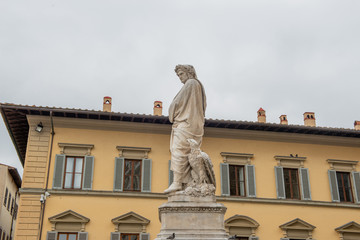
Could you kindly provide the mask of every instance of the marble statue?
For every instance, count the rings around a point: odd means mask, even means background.
[[[206,98],[204,88],[201,83],[197,78],[194,67],[190,65],[177,65],[175,69],[176,74],[184,85],[174,99],[169,108],[169,120],[173,123],[170,142],[171,160],[171,168],[174,177],[171,185],[165,191],[168,195],[168,201],[159,207],[159,217],[161,224],[161,229],[155,240],[165,240],[174,238],[180,240],[228,240],[228,235],[225,230],[224,225],[224,217],[227,208],[222,204],[216,202],[215,189],[215,175],[213,169],[213,165],[208,155],[200,149],[204,132],[205,115],[206,105]]]
[[[205,191],[205,187],[209,191],[208,185],[212,184],[211,192],[215,192],[215,180],[213,172],[211,160],[206,153],[200,151],[204,130],[204,126],[206,105],[206,97],[203,85],[197,78],[194,67],[190,65],[177,65],[175,69],[176,74],[184,85],[174,99],[169,108],[169,120],[173,123],[170,142],[171,160],[171,169],[174,175],[173,183],[163,192],[169,193],[188,189],[184,192],[196,192],[200,193]],[[194,157],[195,152],[199,154]]]

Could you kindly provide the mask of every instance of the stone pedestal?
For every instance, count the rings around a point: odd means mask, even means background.
[[[175,240],[227,240],[228,236],[224,228],[224,215],[226,211],[226,207],[220,203],[216,203],[215,196],[198,197],[194,197],[186,195],[182,192],[177,192],[169,195],[168,202],[159,207],[159,216],[162,226],[160,232],[155,240],[165,240],[175,232]]]

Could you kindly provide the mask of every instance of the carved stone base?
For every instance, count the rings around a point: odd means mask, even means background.
[[[168,202],[159,207],[159,216],[162,226],[160,232],[155,240],[165,240],[175,232],[175,240],[227,240],[228,236],[224,228],[224,215],[226,211],[226,207],[222,204],[216,203],[215,196],[197,197],[187,195],[183,192],[177,192],[169,195]]]

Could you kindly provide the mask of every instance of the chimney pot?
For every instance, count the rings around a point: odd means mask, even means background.
[[[304,118],[304,125],[306,126],[310,126],[314,127],[316,126],[315,113],[313,112],[306,112],[303,114]]]
[[[360,121],[355,120],[357,121],[354,122],[354,126],[355,130],[360,130]]]
[[[287,115],[282,115],[278,118],[280,118],[280,124],[287,125],[288,125]]]
[[[158,116],[162,116],[162,102],[160,101],[156,101],[154,102],[153,115]]]
[[[260,107],[260,108],[257,112],[257,116],[259,124],[260,123],[266,123],[266,111]]]
[[[112,98],[108,96],[105,96],[103,100],[103,111],[106,112],[111,112]]]

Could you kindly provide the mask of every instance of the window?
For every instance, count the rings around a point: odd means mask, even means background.
[[[337,202],[354,202],[354,197],[352,191],[351,175],[350,172],[346,172],[331,170],[329,170],[329,174],[330,188],[332,197],[332,201]],[[360,173],[358,172],[353,172],[354,185],[357,186],[357,184],[356,184],[359,179]],[[359,190],[356,187],[355,188],[355,190]]]
[[[283,171],[284,177],[285,191],[285,195],[287,199],[300,199],[299,186],[298,173],[298,169],[294,169],[284,168]]]
[[[309,175],[309,169],[301,167],[300,168],[288,167],[288,168],[280,166],[275,166],[275,175],[277,195],[277,199],[292,199],[311,200],[310,182]],[[293,157],[296,158],[298,157]]]
[[[229,177],[230,183],[230,195],[235,196],[246,196],[245,179],[245,170],[244,166],[230,165],[229,166],[229,173],[230,179]]]
[[[301,219],[297,218],[279,226],[281,230],[282,230],[285,237],[280,239],[283,240],[301,240],[312,239],[313,233],[313,232],[316,227],[308,223]]]
[[[14,198],[13,197],[11,203],[11,207],[10,214],[13,215],[14,213]]]
[[[331,198],[333,202],[360,203],[360,172],[356,172],[356,166],[358,163],[358,161],[348,160],[326,159],[330,166],[330,170],[328,170],[329,184],[330,188]]]
[[[4,232],[3,230],[2,239],[5,240],[6,236],[5,230]]]
[[[2,229],[0,227],[0,240],[2,236]]]
[[[345,240],[347,240],[360,239],[360,224],[359,224],[356,222],[352,221],[335,229],[339,234],[340,235],[340,239]]]
[[[11,195],[11,193],[9,193],[8,201],[7,210],[10,211]]]
[[[350,179],[350,173],[342,172],[336,172],[336,174],[338,186],[340,201],[343,202],[353,202]]]
[[[150,222],[151,221],[142,216],[134,212],[129,212],[111,220],[114,225],[114,232],[111,232],[111,239],[114,240],[150,240],[150,234],[146,232],[146,230],[147,226]]]
[[[17,218],[18,206],[15,202],[14,211],[14,220],[18,219]]]
[[[88,240],[88,232],[86,232],[86,224],[91,220],[71,210],[66,211],[56,215],[49,218],[51,225],[51,230],[53,231],[48,231],[47,234],[46,240]]]
[[[139,160],[130,160],[126,159],[125,161],[124,176],[124,185],[123,187],[124,191],[140,191],[141,183],[141,161]]]
[[[77,237],[78,233],[58,233],[58,240],[77,240]]]
[[[8,188],[6,188],[4,199],[4,201],[3,205],[6,207],[7,200],[8,194]]]
[[[133,234],[121,233],[121,240],[139,240],[139,234]]]
[[[119,151],[119,157],[115,157],[114,176],[114,191],[132,191],[151,192],[151,176],[152,160],[147,158],[151,148],[134,147],[116,146]]]
[[[256,197],[255,169],[255,165],[251,165],[251,158],[253,158],[253,154],[241,153],[220,152],[221,156],[223,156],[223,163],[220,164],[221,186],[221,194],[224,196],[233,196],[252,197]]]
[[[91,190],[92,188],[93,177],[94,161],[94,156],[65,156],[67,155],[56,155],[55,162],[53,181],[53,189],[67,189],[80,190],[78,189],[87,190]]]
[[[81,189],[82,184],[83,170],[83,164],[84,158],[82,157],[68,157],[67,155],[65,165],[64,186],[65,189]]]
[[[256,235],[256,231],[259,226],[259,224],[253,219],[247,216],[241,215],[235,215],[225,220],[224,224],[226,231],[232,237],[228,239],[247,240],[259,240],[259,239]]]

